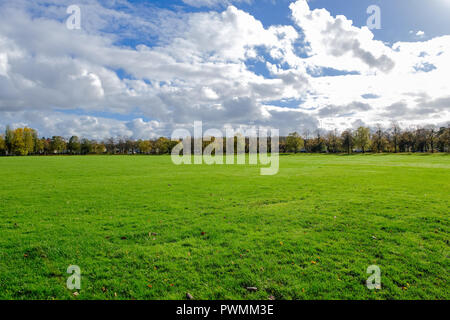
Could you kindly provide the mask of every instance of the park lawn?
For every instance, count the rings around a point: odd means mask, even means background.
[[[450,155],[435,155],[284,155],[280,157],[280,173],[274,176],[260,176],[258,166],[194,165],[174,166],[169,156],[108,156],[0,157],[0,299],[185,299],[187,291],[197,299],[277,299],[449,299],[449,219]],[[68,265],[77,265],[82,269],[81,288],[77,297],[66,286]],[[369,265],[380,266],[382,290],[371,291],[365,286]],[[256,292],[246,291],[249,286],[259,288]]]

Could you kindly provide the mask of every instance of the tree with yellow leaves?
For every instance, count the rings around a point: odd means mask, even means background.
[[[25,127],[23,130],[23,135],[24,145],[26,152],[26,154],[32,154],[34,151],[34,146],[35,140],[34,142],[34,137],[36,133],[33,129]]]
[[[364,154],[368,147],[369,149],[370,143],[370,129],[365,127],[360,126],[356,131],[354,137],[355,146],[361,149]]]
[[[18,128],[13,131],[13,133],[11,142],[12,148],[12,153],[16,155],[21,155],[23,156],[29,154],[25,145],[24,134],[24,129],[22,128]]]
[[[149,154],[151,152],[152,148],[151,144],[149,140],[139,140],[137,144],[137,146],[139,150],[140,153],[145,154]]]

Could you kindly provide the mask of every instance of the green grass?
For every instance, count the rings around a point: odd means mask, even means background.
[[[167,156],[0,157],[0,299],[184,299],[187,291],[197,299],[266,299],[271,295],[278,299],[449,299],[449,217],[450,157],[446,155],[367,155],[345,156],[321,155],[280,156],[280,173],[275,176],[261,176],[257,166],[174,166]],[[68,265],[79,265],[82,272],[82,288],[76,298],[66,287]],[[365,287],[368,265],[378,265],[381,269],[382,290],[373,291]],[[247,292],[246,286],[257,286],[258,292]]]

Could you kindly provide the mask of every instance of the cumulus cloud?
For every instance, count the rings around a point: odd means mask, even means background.
[[[337,117],[348,116],[353,114],[358,111],[368,111],[372,109],[372,108],[369,104],[365,103],[357,102],[353,102],[349,104],[344,106],[338,106],[332,105],[324,107],[320,109],[319,108],[318,114],[322,117],[332,117],[330,116]]]
[[[77,135],[88,138],[101,140],[111,137],[129,137],[137,139],[144,138],[157,138],[165,133],[162,124],[156,121],[145,121],[139,118],[131,121],[122,121],[103,117],[67,114],[59,112],[22,111],[20,112],[3,112],[2,117],[12,127],[26,127],[39,128],[39,135],[49,137],[56,134],[67,137],[71,137],[73,135]],[[5,125],[0,123],[0,129],[5,130]]]
[[[352,21],[341,15],[334,17],[325,9],[310,10],[307,0],[300,0],[290,5],[292,12],[293,18],[297,26],[303,30],[306,40],[309,45],[309,54],[314,58],[310,59],[320,66],[326,66],[338,69],[362,71],[367,67],[384,72],[390,72],[395,64],[394,60],[390,57],[392,51],[380,41],[374,40],[372,32],[366,27],[358,28],[352,25]]]

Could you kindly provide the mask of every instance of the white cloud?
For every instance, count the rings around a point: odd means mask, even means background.
[[[39,135],[50,137],[56,134],[66,137],[70,137],[73,135],[77,135],[88,138],[101,140],[111,137],[128,137],[136,139],[145,139],[156,138],[165,134],[165,128],[163,124],[157,121],[145,121],[140,118],[128,121],[124,121],[95,116],[67,114],[59,112],[23,111],[19,112],[4,112],[3,116],[13,128],[26,126],[34,128],[39,128]],[[0,123],[0,129],[5,130],[5,125]]]
[[[450,66],[447,59],[450,52],[450,37],[435,38],[427,42],[399,42],[390,47],[379,41],[373,40],[373,35],[367,27],[359,28],[353,26],[351,21],[342,16],[333,17],[324,9],[310,11],[308,3],[304,0],[300,0],[290,5],[295,23],[303,30],[309,48],[307,60],[311,68],[326,67],[344,71],[355,71],[359,74],[345,74],[341,76],[326,76],[310,79],[311,87],[314,91],[304,103],[304,108],[319,108],[318,114],[330,128],[336,125],[337,118],[345,119],[345,124],[357,119],[369,124],[390,122],[396,114],[396,120],[407,120],[404,124],[423,122],[450,121],[449,109],[424,108],[410,93],[415,92],[427,93],[430,97],[445,97],[450,88],[444,76],[450,71]],[[356,109],[347,107],[356,103],[369,103],[371,108]],[[393,111],[403,104],[408,105],[407,114]],[[373,99],[360,99],[369,94]]]
[[[373,34],[367,27],[359,28],[353,26],[352,21],[341,15],[336,17],[331,16],[327,10],[323,9],[310,10],[309,6],[306,0],[300,0],[290,5],[295,23],[301,28],[305,35],[305,39],[309,46],[308,52],[311,57],[310,62],[321,67],[329,67],[341,70],[356,71],[365,72],[369,70],[378,70],[383,72],[387,72],[391,71],[395,64],[391,56],[392,54],[391,50],[380,41],[374,40]]]

